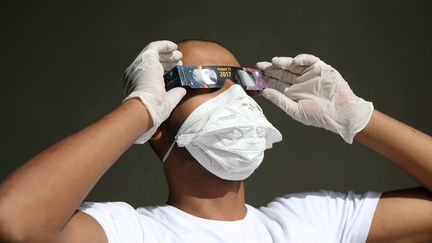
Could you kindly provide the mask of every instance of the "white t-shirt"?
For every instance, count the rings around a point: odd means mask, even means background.
[[[345,194],[328,191],[315,192],[291,194],[275,199],[266,206],[256,209],[248,204],[245,218],[235,221],[219,221],[200,218],[189,214],[169,205],[134,209],[129,204],[122,202],[115,202],[97,203],[87,202],[82,204],[79,209],[95,218],[100,224],[106,233],[109,243],[150,243],[162,242],[189,243],[193,242],[218,243],[254,243],[281,242],[308,243],[365,242],[368,234],[372,218],[381,193],[371,192],[363,194],[355,194],[351,192]]]

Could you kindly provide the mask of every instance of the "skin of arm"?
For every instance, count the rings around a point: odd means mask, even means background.
[[[367,242],[425,242],[432,239],[432,138],[427,135],[392,118],[380,112],[375,110],[367,126],[356,136],[356,140],[364,145],[380,154],[386,158],[391,160],[425,188],[403,190],[384,193],[378,203],[371,226]]]
[[[132,143],[140,135],[150,128],[152,123],[149,114],[140,101],[131,99],[97,122],[59,142],[37,155],[14,172],[0,186],[0,241],[8,242],[107,242],[104,232],[92,217],[75,210],[100,178]],[[431,180],[432,176],[431,161],[432,142],[430,137],[375,110],[371,119],[365,129],[356,136],[356,140],[393,161],[430,191],[432,187]],[[432,226],[432,205],[430,192],[419,189],[385,193],[378,204],[367,242],[422,242],[431,238]]]
[[[138,99],[130,99],[96,122],[51,146],[31,159],[11,174],[0,186],[0,242],[106,242],[105,234],[98,224],[89,216],[75,210],[106,171],[110,168],[126,149],[130,147],[137,138],[152,126],[152,119],[145,107]],[[68,237],[73,231],[75,236]]]

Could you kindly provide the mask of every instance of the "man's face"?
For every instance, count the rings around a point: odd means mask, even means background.
[[[216,44],[197,41],[190,41],[179,45],[178,50],[183,53],[183,65],[197,66],[204,65],[239,66],[241,65],[232,54],[224,48]],[[177,124],[176,128],[178,129],[181,124],[189,115],[193,110],[206,101],[218,95],[230,87],[234,83],[230,82],[225,82],[224,86],[219,89],[188,89],[186,96],[182,100],[176,108],[172,111],[170,118],[171,123]]]

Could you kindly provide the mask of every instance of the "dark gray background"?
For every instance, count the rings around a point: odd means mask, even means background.
[[[244,66],[253,66],[257,61],[268,60],[274,56],[294,56],[299,53],[313,53],[340,71],[357,95],[374,102],[376,108],[427,133],[432,134],[432,119],[430,105],[432,53],[431,2],[425,1],[233,1],[229,2],[181,1],[11,1],[2,4],[1,24],[1,89],[0,102],[2,114],[0,127],[1,141],[1,157],[0,180],[4,179],[13,170],[47,146],[91,123],[116,107],[122,99],[122,72],[148,42],[160,39],[204,38],[220,42],[236,54]],[[292,192],[325,189],[342,191],[353,190],[360,192],[368,190],[383,191],[414,186],[415,182],[394,165],[357,143],[349,145],[337,136],[324,130],[304,126],[295,122],[267,101],[258,99],[268,118],[284,134],[284,140],[266,153],[264,163],[246,183],[248,203],[257,206],[262,205],[277,196]],[[100,201],[126,201],[135,206],[165,203],[167,190],[161,164],[148,145],[131,147],[101,180],[86,200]]]

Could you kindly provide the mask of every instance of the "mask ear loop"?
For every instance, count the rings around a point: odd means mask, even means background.
[[[162,160],[163,163],[165,163],[165,161],[168,157],[172,150],[176,142],[176,140],[174,140],[172,144],[170,146]]]

